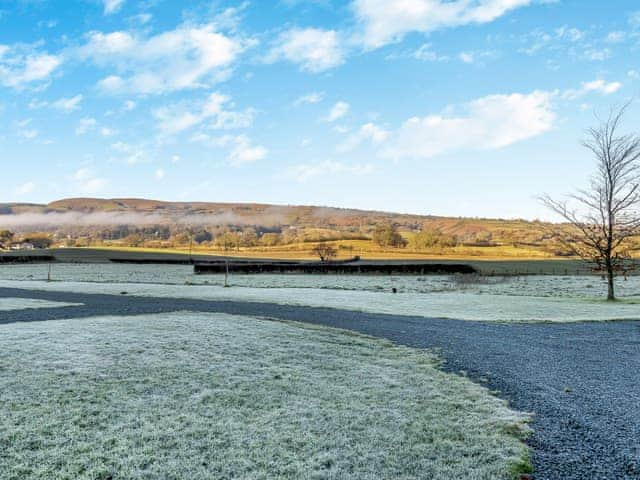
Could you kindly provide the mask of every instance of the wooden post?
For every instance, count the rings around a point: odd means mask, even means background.
[[[229,267],[228,260],[225,260],[225,275],[224,286],[225,288],[229,287],[228,282]]]

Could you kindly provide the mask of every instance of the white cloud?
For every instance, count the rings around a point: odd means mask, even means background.
[[[328,122],[334,122],[339,119],[343,117],[348,113],[350,109],[350,105],[343,101],[339,101],[333,105],[325,119]]]
[[[511,10],[531,4],[533,0],[400,0],[393,1],[385,0],[353,0],[353,8],[357,17],[363,27],[361,42],[368,48],[376,48],[399,40],[406,34],[413,31],[425,33],[441,29],[469,24],[477,24],[490,22],[502,16]]]
[[[470,64],[481,63],[483,60],[488,59],[495,58],[499,56],[499,52],[494,50],[478,50],[476,51],[468,51],[462,52],[457,56],[463,63]]]
[[[179,163],[181,159],[182,158],[178,155],[173,155],[171,158],[171,162],[174,163]]]
[[[626,37],[626,33],[623,31],[612,31],[606,36],[605,41],[608,43],[620,43],[624,41]]]
[[[81,119],[78,124],[75,130],[76,135],[83,135],[96,126],[97,122],[94,118],[87,117]]]
[[[16,126],[20,128],[23,128],[28,126],[32,123],[32,119],[30,118],[26,119],[20,120],[15,121]]]
[[[348,152],[354,149],[363,142],[369,140],[373,145],[378,145],[388,140],[390,136],[390,132],[375,124],[371,123],[367,123],[360,128],[357,132],[349,136],[345,142],[338,147],[338,151],[343,152]]]
[[[120,10],[120,9],[123,5],[125,2],[125,0],[105,0],[103,1],[104,7],[104,13],[105,15],[109,15],[115,13]]]
[[[153,116],[158,122],[157,127],[166,134],[171,135],[176,134],[202,124],[205,128],[215,130],[221,129],[226,130],[242,128],[247,128],[252,125],[256,111],[250,108],[243,111],[228,110],[226,105],[233,106],[229,97],[216,92],[214,92],[199,104],[192,105],[178,104],[159,108],[153,111]]]
[[[389,136],[389,132],[386,130],[372,123],[367,123],[361,127],[359,131],[359,135],[364,139],[368,139],[377,144],[383,142],[387,140]]]
[[[461,52],[459,55],[460,60],[464,63],[465,63],[469,64],[474,62],[474,57],[472,53],[466,52]]]
[[[268,150],[264,147],[260,145],[254,145],[250,138],[244,134],[236,136],[231,135],[227,135],[216,137],[201,132],[192,136],[190,140],[193,142],[198,142],[206,145],[210,147],[225,148],[229,149],[228,160],[232,166],[240,166],[244,164],[252,163],[264,159],[268,154]]]
[[[575,55],[576,45],[584,47],[592,44],[583,42],[587,35],[584,31],[567,26],[563,26],[550,32],[547,32],[538,28],[527,34],[521,37],[521,41],[525,46],[519,50],[528,55],[533,55],[545,49],[556,50],[566,50],[569,55]]]
[[[125,81],[120,77],[115,75],[111,75],[98,81],[97,86],[98,89],[106,93],[114,93],[122,90],[125,86]]]
[[[67,98],[62,98],[52,103],[53,107],[65,113],[69,113],[74,111],[80,109],[80,104],[83,99],[83,95],[80,94],[73,97]]]
[[[95,177],[89,168],[80,168],[71,176],[71,180],[75,183],[76,188],[83,194],[94,194],[100,192],[106,184],[106,179]]]
[[[141,13],[128,18],[130,19],[128,20],[136,22],[141,25],[145,25],[152,20],[153,16],[152,14],[148,13]]]
[[[372,173],[374,169],[373,165],[369,164],[362,164],[350,165],[336,161],[329,160],[318,163],[310,164],[311,163],[296,165],[289,170],[289,174],[299,182],[303,183],[315,177],[329,175],[333,176],[338,175],[353,175],[360,176]]]
[[[39,131],[35,128],[30,128],[31,122],[32,124],[32,119],[27,119],[16,121],[14,123],[17,129],[17,135],[25,139],[30,140],[34,139],[39,136]]]
[[[144,145],[133,145],[120,141],[111,144],[111,149],[123,156],[118,159],[128,165],[134,165],[150,161],[149,155],[148,155]]]
[[[24,138],[28,140],[34,139],[35,138],[39,136],[39,131],[36,129],[24,129],[19,132],[19,135]]]
[[[78,170],[72,176],[73,180],[79,181],[83,181],[89,178],[90,178],[90,170],[87,168],[82,168]]]
[[[604,61],[611,57],[611,50],[608,48],[592,48],[586,50],[583,55],[584,58],[591,61]]]
[[[577,28],[571,27],[565,25],[565,26],[556,29],[555,32],[556,37],[562,39],[566,39],[571,42],[577,42],[585,38],[585,33]]]
[[[102,127],[100,130],[100,134],[104,137],[110,137],[115,135],[119,132],[116,132],[118,131],[108,127]]]
[[[117,74],[112,73],[98,82],[98,88],[107,93],[117,93],[126,92],[142,94],[155,94],[204,87],[225,77],[234,60],[250,43],[242,40],[231,38],[217,32],[213,23],[199,26],[182,25],[173,30],[147,37],[132,33],[120,31],[110,33],[94,32],[89,35],[87,43],[75,52],[82,59],[89,59],[101,67],[117,69]]]
[[[21,185],[16,188],[16,193],[19,195],[26,195],[33,192],[34,191],[36,186],[34,182],[29,181]]]
[[[112,144],[111,143],[111,148],[116,151],[120,153],[129,153],[133,150],[133,146],[124,142],[119,141]]]
[[[257,161],[261,160],[267,156],[268,151],[265,147],[258,145],[253,145],[250,139],[245,135],[236,136],[233,141],[235,145],[234,146],[230,153],[229,158],[231,165],[238,166],[249,163],[253,163]]]
[[[618,82],[607,82],[601,79],[597,79],[589,82],[582,82],[581,88],[567,90],[563,93],[562,97],[566,99],[573,100],[584,96],[590,93],[599,93],[605,95],[609,95],[617,92],[622,87],[622,83]]]
[[[160,168],[156,170],[154,176],[156,180],[160,181],[164,179],[165,177],[165,173],[164,169]]]
[[[280,60],[286,60],[299,65],[302,70],[314,73],[322,72],[342,64],[345,59],[345,51],[337,32],[333,30],[323,30],[315,28],[307,28],[305,29],[293,29],[283,33],[279,37],[276,46],[266,55],[266,61],[270,63]]]
[[[170,135],[178,133],[188,129],[196,125],[202,121],[201,117],[190,112],[186,112],[178,114],[169,107],[164,107],[154,110],[153,115],[158,122],[157,127],[165,133]]]
[[[463,109],[465,113],[460,115],[446,114],[435,114],[424,117],[415,117],[408,119],[392,137],[383,151],[383,156],[397,160],[405,158],[429,158],[437,155],[460,151],[485,150],[501,148],[536,136],[548,131],[552,128],[556,117],[552,105],[553,92],[535,91],[529,94],[492,95],[475,100],[465,105]]]
[[[418,60],[425,61],[446,61],[450,59],[447,56],[439,55],[432,50],[432,45],[428,43],[424,43],[424,44],[410,54],[410,56]]]
[[[137,105],[136,102],[129,100],[128,100],[124,102],[123,109],[125,111],[131,111],[135,109]]]
[[[30,84],[47,82],[56,69],[61,65],[62,61],[61,57],[40,52],[30,46],[10,46],[0,44],[0,85],[7,87],[18,89],[24,88]]]
[[[40,109],[48,106],[50,104],[46,101],[42,101],[37,99],[33,99],[28,103],[28,108],[33,110],[38,109]]]
[[[305,104],[315,104],[321,102],[324,98],[325,95],[324,92],[311,92],[311,93],[301,96],[295,100],[294,105],[299,106]]]

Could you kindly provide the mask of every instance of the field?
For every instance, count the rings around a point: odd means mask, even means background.
[[[236,259],[303,260],[316,260],[307,244],[308,253],[301,251],[293,252],[276,249],[264,249],[233,251],[221,251],[205,249],[173,249],[110,247],[88,248],[60,248],[15,252],[6,252],[5,255],[26,255],[31,256],[52,255],[61,263],[108,263],[110,258],[114,258],[141,261],[182,261],[187,262],[191,259],[204,261],[223,258]],[[473,267],[484,275],[587,275],[592,274],[590,267],[580,260],[563,258],[535,257],[504,257],[487,255],[476,257],[462,255],[456,256],[449,254],[435,255],[386,252],[360,253],[363,260],[408,260],[431,261],[435,263],[463,263]],[[359,252],[353,251],[350,256]]]
[[[425,276],[351,276],[329,275],[233,275],[227,280],[231,288],[224,288],[224,275],[194,275],[190,265],[68,264],[54,264],[50,269],[46,264],[6,265],[0,268],[0,286],[16,286],[40,290],[119,294],[123,291],[136,296],[260,302],[339,309],[408,316],[516,323],[529,322],[570,322],[636,319],[640,299],[640,276],[618,281],[620,301],[613,304],[605,301],[606,284],[599,276],[553,275],[475,277],[437,275]],[[53,281],[45,282],[50,273]]]
[[[336,330],[236,316],[180,313],[148,316],[75,319],[0,326],[0,389],[4,413],[0,419],[0,478],[8,480],[36,479],[261,478],[376,479],[380,478],[487,479],[511,478],[528,469],[528,452],[522,441],[528,417],[514,412],[485,389],[461,377],[439,371],[437,358],[428,353]]]
[[[322,242],[334,247],[338,254],[337,259],[350,258],[357,255],[367,259],[383,260],[388,259],[432,259],[471,260],[475,259],[491,261],[517,260],[552,261],[567,261],[566,258],[557,257],[534,249],[524,249],[507,246],[485,247],[453,247],[445,250],[417,251],[409,249],[375,247],[369,240],[341,240]],[[309,242],[281,246],[265,247],[243,247],[236,249],[229,249],[195,246],[190,249],[188,246],[164,248],[114,246],[92,247],[88,249],[104,250],[117,253],[124,252],[145,254],[152,253],[207,255],[235,257],[310,260],[318,260],[318,256],[312,250],[317,243]]]
[[[636,468],[636,414],[638,346],[636,321],[640,302],[640,276],[618,280],[619,302],[603,301],[606,284],[596,275],[477,276],[473,275],[386,276],[303,275],[231,275],[225,288],[223,275],[195,275],[191,265],[97,263],[1,265],[0,271],[0,399],[6,412],[0,420],[0,479],[23,479],[280,478],[509,479],[532,469],[543,478],[584,478],[586,472],[619,474]],[[88,250],[98,257],[105,251]]]

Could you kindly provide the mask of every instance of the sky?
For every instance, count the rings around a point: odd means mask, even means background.
[[[635,0],[281,0],[267,1],[83,0],[0,0],[0,202],[47,202],[66,197],[147,198],[176,201],[204,201],[320,205],[451,216],[553,219],[536,198],[545,193],[557,196],[587,183],[594,161],[580,144],[586,131],[612,108],[637,97],[640,90],[640,4]],[[640,102],[633,102],[626,117],[628,131],[639,128]]]

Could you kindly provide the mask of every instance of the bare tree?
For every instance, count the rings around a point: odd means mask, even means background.
[[[332,246],[328,244],[324,243],[320,243],[313,248],[311,252],[320,257],[321,262],[325,262],[329,261],[335,257],[336,257],[337,253],[336,249]]]
[[[580,190],[569,196],[569,201],[557,201],[546,195],[540,199],[549,208],[561,216],[569,223],[571,232],[567,239],[567,230],[558,229],[555,234],[574,254],[591,263],[600,271],[606,274],[608,285],[607,300],[615,300],[614,280],[617,275],[629,267],[633,261],[628,253],[629,239],[640,234],[640,214],[638,208],[640,204],[640,135],[619,133],[629,103],[618,109],[612,109],[607,119],[601,121],[599,126],[589,129],[587,139],[582,143],[595,157],[597,170],[592,178],[588,189]]]

